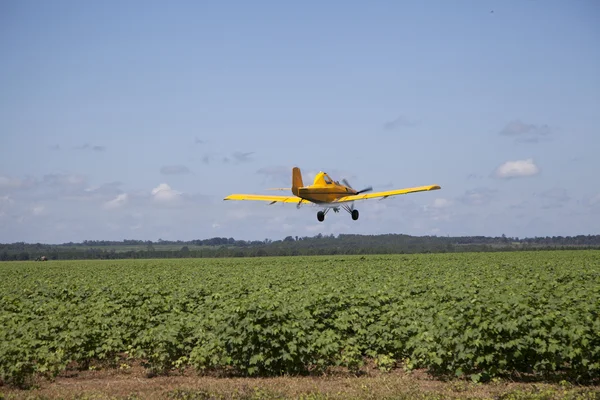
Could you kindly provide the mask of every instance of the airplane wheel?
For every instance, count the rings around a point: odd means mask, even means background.
[[[359,214],[358,210],[354,209],[356,210],[353,210],[351,215],[353,220],[357,220],[359,218]]]
[[[318,213],[317,211],[317,217],[318,221],[322,222],[323,220],[324,222],[325,215],[323,211],[319,211]]]

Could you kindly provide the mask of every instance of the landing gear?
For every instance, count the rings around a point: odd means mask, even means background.
[[[342,204],[341,207],[348,212],[351,216],[353,220],[358,220],[359,216],[359,214],[358,210],[354,209],[352,205]],[[319,222],[320,222],[324,221],[325,217],[325,216],[330,209],[334,209],[334,212],[339,212],[339,208],[337,207],[333,207],[331,208],[327,208],[323,211],[318,211],[317,214],[317,218]]]
[[[342,206],[351,216],[353,221],[354,220],[358,220],[359,216],[359,214],[358,210],[354,209],[354,206],[352,202],[349,206],[348,204],[343,204]]]

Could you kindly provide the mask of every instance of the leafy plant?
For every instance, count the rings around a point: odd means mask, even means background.
[[[539,252],[371,256],[98,261],[63,261],[44,264],[25,262],[0,264],[0,380],[23,387],[36,373],[51,378],[68,368],[88,369],[100,365],[118,367],[131,361],[141,361],[151,374],[162,374],[192,366],[199,371],[222,369],[248,375],[302,374],[340,366],[356,371],[370,358],[380,370],[426,368],[432,373],[469,378],[477,382],[517,373],[549,377],[558,376],[571,382],[586,382],[600,378],[600,254],[596,251]]]

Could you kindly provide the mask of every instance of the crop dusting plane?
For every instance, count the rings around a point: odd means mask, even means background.
[[[424,191],[437,190],[442,188],[438,185],[424,186],[363,194],[372,191],[372,186],[358,191],[352,188],[348,181],[344,179],[340,182],[332,180],[326,172],[319,172],[316,176],[312,185],[304,186],[300,169],[295,166],[292,170],[292,196],[237,194],[232,194],[224,198],[224,200],[243,200],[266,201],[272,204],[277,202],[288,203],[295,203],[298,208],[303,204],[312,203],[325,209],[317,212],[317,219],[322,222],[330,208],[339,213],[340,207],[349,212],[354,220],[359,219],[359,212],[354,207],[354,201],[375,198],[383,199],[392,196]],[[289,190],[288,187],[280,190]]]

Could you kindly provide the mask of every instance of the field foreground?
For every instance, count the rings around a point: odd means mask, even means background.
[[[243,400],[266,399],[296,399],[313,400],[354,399],[386,399],[390,400],[419,399],[427,400],[460,399],[548,400],[555,399],[600,400],[600,387],[572,385],[566,382],[556,383],[536,383],[514,382],[498,379],[485,383],[475,383],[469,380],[458,380],[444,381],[433,378],[423,371],[404,372],[398,369],[385,373],[366,367],[361,375],[338,373],[315,377],[300,377],[226,378],[199,376],[193,371],[149,378],[143,368],[134,367],[124,370],[81,371],[62,374],[52,382],[41,380],[30,390],[0,387],[0,399],[182,399],[236,399]]]
[[[440,379],[456,378],[450,386],[526,377],[539,381],[594,385],[600,377],[600,252],[596,251],[539,252],[376,256],[287,257],[283,258],[25,262],[0,263],[0,379],[4,389],[31,386],[44,377],[59,379],[41,391],[75,382],[85,391],[86,377],[92,382],[105,379],[115,388],[137,375],[156,377],[143,380],[145,386],[178,381],[181,387],[202,381],[251,388],[255,382],[312,382],[351,382],[350,386],[371,380],[375,386],[412,385],[415,376],[404,371],[425,371],[438,381],[418,380],[442,385]],[[211,398],[192,391],[171,393],[182,398]],[[239,378],[198,378],[197,374],[225,374]],[[369,367],[378,374],[347,378]],[[343,370],[347,377],[314,378]],[[281,374],[310,376],[293,378],[274,378]],[[267,393],[284,393],[274,388]]]

